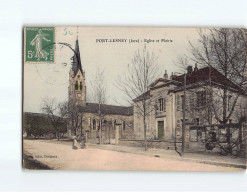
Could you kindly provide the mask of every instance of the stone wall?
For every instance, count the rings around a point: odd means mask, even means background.
[[[104,117],[104,121],[102,124],[102,137],[105,141],[103,142],[107,142],[107,138],[109,141],[109,136],[111,140],[112,139],[115,138],[115,125],[116,123],[120,125],[119,132],[119,138],[124,139],[132,139],[134,138],[133,117],[133,116],[113,115],[108,115]],[[81,117],[83,117],[79,120],[82,120],[82,126],[78,128],[77,133],[78,134],[84,133],[87,132],[88,139],[98,139],[99,137],[99,120],[98,116],[92,113],[82,113]],[[72,135],[70,126],[68,124],[68,135],[70,136]],[[95,128],[93,128],[93,120],[97,121],[96,122]]]

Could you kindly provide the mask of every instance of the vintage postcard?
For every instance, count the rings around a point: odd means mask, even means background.
[[[246,171],[247,110],[247,82],[246,78],[247,70],[247,30],[238,28],[180,28],[148,27],[126,27],[28,26],[23,28],[23,126],[22,134],[23,152],[23,160],[22,164],[24,169],[82,170],[161,171]]]

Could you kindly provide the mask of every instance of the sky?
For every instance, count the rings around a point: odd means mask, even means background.
[[[145,43],[148,51],[155,53],[158,57],[157,62],[162,76],[166,69],[170,77],[171,72],[182,72],[174,63],[180,55],[188,54],[188,40],[195,44],[198,39],[197,28],[160,28],[154,27],[150,28],[140,27],[55,27],[55,42],[61,42],[70,44],[74,48],[77,35],[78,36],[82,66],[85,72],[86,78],[87,93],[90,93],[91,84],[90,83],[97,69],[104,70],[106,78],[108,99],[108,104],[119,105],[127,105],[126,97],[124,93],[119,90],[115,84],[118,79],[118,76],[127,71],[127,65],[130,64],[136,50],[142,50]],[[42,99],[46,97],[55,98],[59,102],[68,100],[68,87],[69,71],[71,67],[71,59],[73,52],[67,47],[56,44],[55,49],[55,63],[32,63],[24,62],[24,112],[41,112],[41,107]],[[122,42],[109,42],[110,40],[120,39],[127,40]],[[155,42],[144,43],[145,38],[147,40],[154,40]],[[130,40],[139,40],[139,42],[130,42]],[[108,39],[108,43],[103,40]]]

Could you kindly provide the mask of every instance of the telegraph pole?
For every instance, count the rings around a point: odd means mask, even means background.
[[[184,156],[185,140],[185,116],[186,112],[185,114],[186,104],[186,72],[184,75],[184,96],[182,104],[183,104],[183,116],[182,131],[182,150],[181,154],[182,158]]]

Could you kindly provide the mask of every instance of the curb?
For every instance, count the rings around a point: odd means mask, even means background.
[[[117,152],[128,153],[141,155],[155,157],[166,158],[180,161],[193,162],[197,163],[208,164],[218,166],[229,167],[245,169],[243,171],[247,170],[246,169],[246,165],[240,164],[227,163],[223,162],[216,161],[202,160],[185,157],[175,157],[173,156],[156,153],[152,154],[146,153],[140,153],[132,151],[132,152],[120,150],[109,149],[103,146],[104,147],[99,147],[99,145],[90,144],[89,147],[92,146],[97,146],[92,148],[95,148],[104,150],[108,150]]]

